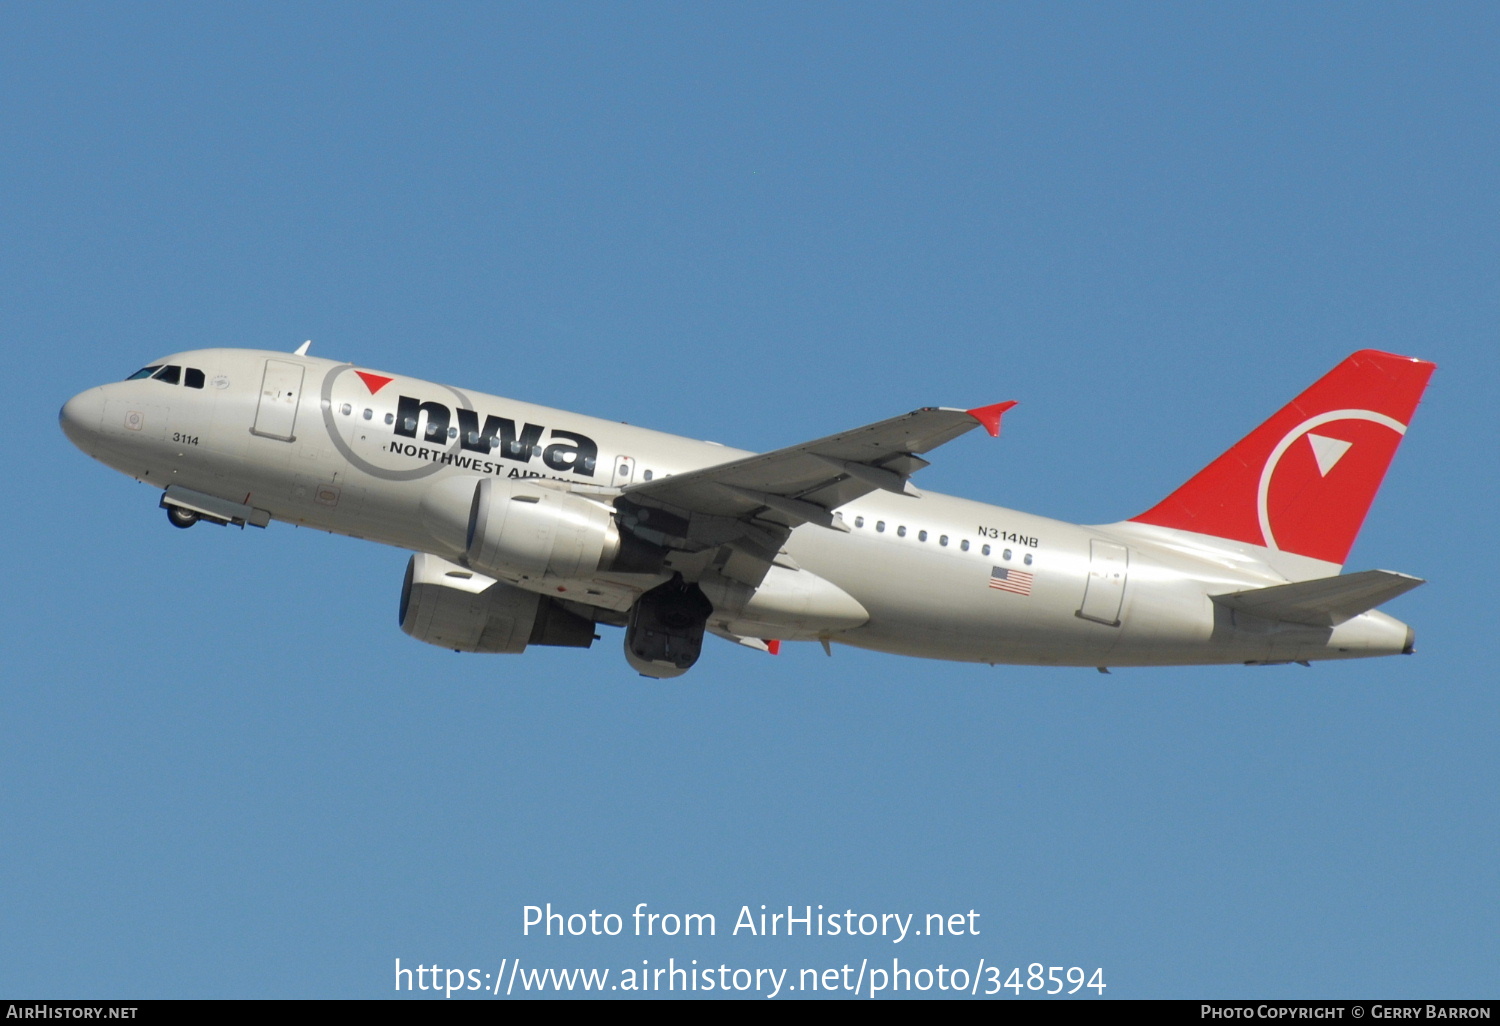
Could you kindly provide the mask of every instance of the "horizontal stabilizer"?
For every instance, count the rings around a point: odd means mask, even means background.
[[[1325,627],[1336,626],[1424,583],[1423,579],[1390,571],[1371,570],[1354,573],[1211,596],[1212,600],[1222,606],[1269,620]]]

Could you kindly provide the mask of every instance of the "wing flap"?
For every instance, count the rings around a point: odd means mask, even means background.
[[[1323,627],[1336,626],[1424,583],[1423,579],[1390,571],[1371,570],[1361,572],[1210,596],[1219,605],[1265,619]]]

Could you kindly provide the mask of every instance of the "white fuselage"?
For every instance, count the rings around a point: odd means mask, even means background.
[[[759,590],[703,583],[716,608],[710,627],[725,635],[792,640],[828,640],[898,654],[974,662],[1107,666],[1296,661],[1397,653],[1411,648],[1409,628],[1381,612],[1366,612],[1330,629],[1277,623],[1229,612],[1209,596],[1338,572],[1338,566],[1203,536],[1127,522],[1091,528],[930,492],[914,497],[877,490],[839,509],[848,533],[808,523],[795,529]],[[158,362],[201,371],[202,388],[143,378],[82,392],[62,410],[63,427],[79,447],[116,470],[164,489],[174,485],[266,512],[272,518],[462,562],[465,540],[452,527],[479,479],[549,478],[606,504],[626,486],[748,456],[719,445],[405,377],[357,371],[352,365],[286,353],[217,349],[180,353]],[[610,573],[579,579],[503,575],[510,583],[619,614],[662,576]],[[465,446],[474,425],[488,425],[499,446]],[[427,441],[427,429],[445,410],[450,419],[442,442]],[[402,421],[420,403],[416,425]]]

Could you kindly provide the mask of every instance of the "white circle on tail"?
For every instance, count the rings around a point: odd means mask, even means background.
[[[1363,409],[1345,409],[1325,412],[1302,422],[1285,435],[1271,452],[1263,468],[1258,485],[1257,508],[1260,527],[1266,547],[1280,551],[1270,523],[1268,500],[1271,479],[1282,456],[1299,438],[1313,429],[1328,423],[1346,420],[1359,420],[1373,422],[1389,428],[1401,435],[1405,433],[1406,425],[1385,414]],[[1345,442],[1343,449],[1336,449],[1324,466],[1325,453],[1319,449],[1316,453],[1321,472],[1327,473],[1348,448]]]

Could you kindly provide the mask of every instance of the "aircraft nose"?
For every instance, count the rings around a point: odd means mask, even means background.
[[[100,434],[105,403],[102,388],[96,387],[79,394],[66,402],[59,412],[60,426],[65,435],[79,448],[85,449],[89,442],[97,439]]]

